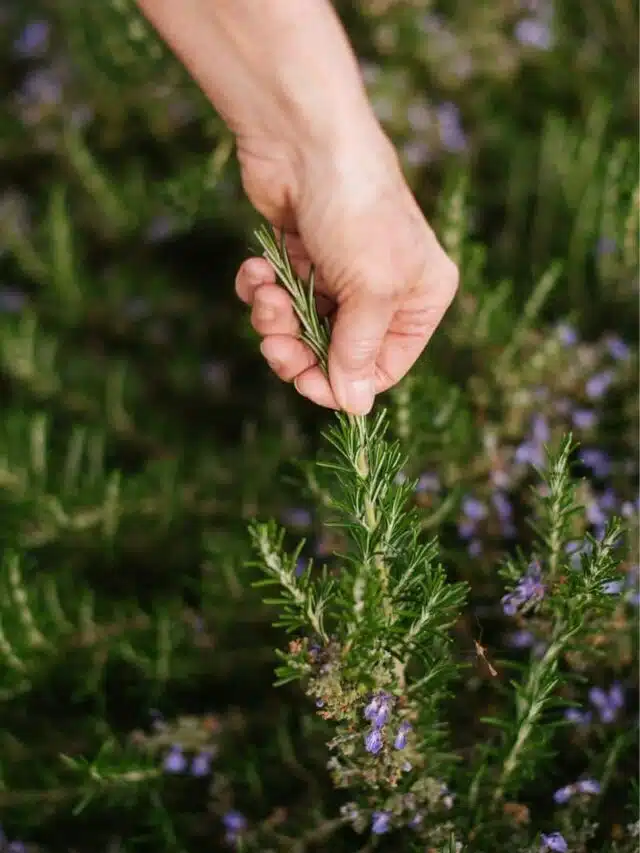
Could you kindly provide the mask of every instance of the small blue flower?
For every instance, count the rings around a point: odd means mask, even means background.
[[[372,817],[372,824],[371,829],[373,833],[378,835],[387,833],[390,828],[390,822],[391,814],[387,811],[374,811]]]
[[[508,616],[513,616],[517,613],[534,605],[544,597],[545,591],[545,587],[541,582],[539,566],[535,563],[529,567],[528,574],[520,579],[514,590],[502,597],[503,612]]]
[[[597,423],[597,415],[593,410],[587,409],[575,409],[572,413],[572,422],[575,428],[585,430],[592,429]]]
[[[500,491],[496,491],[492,496],[492,502],[499,518],[503,522],[511,519],[513,512],[512,504],[504,493]]]
[[[550,28],[546,22],[530,17],[522,19],[515,25],[514,32],[514,36],[518,42],[525,46],[547,51],[552,47],[553,40]]]
[[[43,20],[34,20],[26,25],[21,34],[15,42],[13,46],[16,54],[22,57],[29,58],[34,58],[40,56],[46,51],[49,40],[49,24]]]
[[[616,580],[614,581],[610,581],[602,585],[602,593],[609,595],[617,595],[621,594],[624,588],[624,583],[620,580]]]
[[[560,832],[554,832],[553,833],[541,835],[542,849],[544,851],[553,851],[553,853],[568,853],[568,844]]]
[[[574,787],[571,785],[567,785],[555,791],[553,798],[556,804],[565,804],[570,800],[574,793]]]
[[[403,721],[400,725],[394,741],[394,748],[398,750],[404,749],[406,747],[408,736],[408,734],[411,730],[411,726],[407,721]]]
[[[238,841],[239,837],[247,828],[247,821],[243,814],[236,810],[229,810],[223,817],[223,824],[226,830],[225,839],[228,843],[233,844]]]
[[[375,693],[364,710],[364,718],[372,723],[375,728],[379,728],[383,726],[388,722],[393,703],[393,697],[387,691],[380,691]]]
[[[579,458],[583,465],[591,470],[596,477],[602,479],[607,477],[611,470],[611,461],[607,454],[600,450],[593,448],[585,448],[579,452]]]
[[[594,375],[588,379],[585,388],[587,396],[591,399],[600,399],[605,395],[613,381],[615,373],[611,370],[606,370]]]
[[[365,737],[365,749],[370,753],[376,755],[383,749],[383,738],[380,729],[376,728],[372,728]]]
[[[630,355],[630,348],[620,337],[612,335],[606,338],[605,343],[608,351],[612,358],[619,361],[624,361],[628,359]]]
[[[590,711],[584,711],[577,708],[569,708],[565,710],[564,716],[566,720],[580,726],[586,726],[592,721],[592,715]]]
[[[462,512],[468,519],[476,521],[484,519],[487,515],[487,508],[485,503],[471,496],[464,497],[462,504]]]
[[[477,539],[475,539],[469,543],[468,548],[468,553],[470,557],[475,558],[479,557],[483,551],[483,545],[481,541]]]
[[[624,695],[621,687],[618,683],[614,683],[608,691],[598,687],[591,688],[589,692],[589,699],[591,703],[596,709],[603,724],[611,724],[616,720],[618,713],[624,706]]]
[[[541,414],[537,414],[532,418],[531,429],[531,433],[534,440],[537,444],[543,444],[549,441],[551,433],[547,418]]]
[[[163,764],[164,772],[175,774],[181,773],[185,771],[187,766],[187,760],[180,746],[175,744],[169,751],[165,757]]]
[[[543,448],[539,445],[530,440],[526,440],[519,445],[516,449],[515,456],[515,461],[520,464],[531,465],[538,468],[544,467],[544,455]]]
[[[204,751],[194,757],[191,766],[191,772],[194,777],[203,777],[209,775],[211,772],[211,767],[212,753]]]
[[[443,146],[448,152],[458,153],[466,150],[468,146],[467,138],[462,127],[459,108],[453,102],[446,102],[437,107],[436,111],[440,135],[440,139]]]
[[[566,347],[574,346],[578,341],[578,336],[576,330],[571,326],[565,323],[561,323],[556,328],[556,332],[561,343]]]
[[[421,475],[417,483],[416,488],[416,492],[433,493],[439,493],[441,486],[438,476],[433,473],[426,473]]]
[[[578,793],[586,794],[596,796],[601,793],[601,788],[600,783],[596,780],[591,778],[587,778],[578,781],[575,786]]]
[[[535,643],[535,635],[530,631],[523,629],[509,634],[508,641],[509,646],[516,649],[524,649],[529,648]]]

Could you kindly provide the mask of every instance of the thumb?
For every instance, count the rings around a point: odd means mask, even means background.
[[[377,357],[393,316],[393,307],[391,301],[378,299],[360,291],[339,305],[332,330],[328,359],[329,380],[336,399],[341,408],[352,414],[367,414],[372,408],[375,395],[375,370]]]

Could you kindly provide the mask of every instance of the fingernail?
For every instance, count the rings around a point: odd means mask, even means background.
[[[349,411],[355,414],[365,415],[369,413],[373,407],[374,397],[374,385],[372,381],[368,379],[350,381],[346,387],[346,397],[347,407]]]

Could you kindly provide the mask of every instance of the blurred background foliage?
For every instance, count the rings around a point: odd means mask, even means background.
[[[274,647],[283,642],[252,584],[245,523],[271,514],[310,539],[308,548],[329,556],[334,545],[321,524],[321,501],[305,492],[298,462],[314,455],[326,417],[269,375],[232,284],[237,265],[251,250],[256,217],[242,194],[230,136],[219,118],[129,1],[1,0],[0,7],[0,542],[0,820],[9,839],[21,837],[36,850],[214,850],[223,838],[219,817],[233,807],[268,820],[283,837],[303,838],[296,850],[321,849],[295,825],[330,827],[340,803],[327,784],[322,726],[294,690],[273,691]],[[360,59],[374,109],[396,144],[415,194],[462,270],[461,294],[424,359],[387,401],[409,456],[408,474],[438,479],[417,498],[425,510],[425,530],[438,531],[450,570],[473,586],[468,623],[458,628],[470,647],[479,614],[496,649],[506,645],[504,627],[490,605],[502,594],[493,568],[506,547],[497,517],[488,517],[471,545],[459,532],[461,498],[470,492],[488,500],[502,471],[514,500],[512,540],[527,544],[528,491],[532,416],[545,414],[544,441],[573,428],[595,453],[635,533],[637,486],[638,11],[632,1],[489,0],[483,3],[370,1],[336,4]],[[170,743],[218,751],[215,779],[167,786],[159,757]],[[633,672],[633,618],[603,640],[605,675]],[[469,700],[459,723],[468,743],[483,733],[478,719],[488,710],[481,677],[468,679]],[[582,457],[585,505],[597,504],[604,478]],[[614,793],[606,830],[626,820]],[[628,752],[620,790],[627,790],[635,762]],[[155,707],[171,722],[170,735],[152,720]],[[353,840],[330,840],[326,849],[354,850]],[[576,419],[588,404],[593,418]]]

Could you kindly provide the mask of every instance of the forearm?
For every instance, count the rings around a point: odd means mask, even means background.
[[[341,134],[353,134],[355,124],[373,122],[355,58],[338,18],[328,0],[138,0],[140,7],[188,69],[235,135],[241,139],[266,137],[293,146],[323,144],[330,139],[338,146]]]

